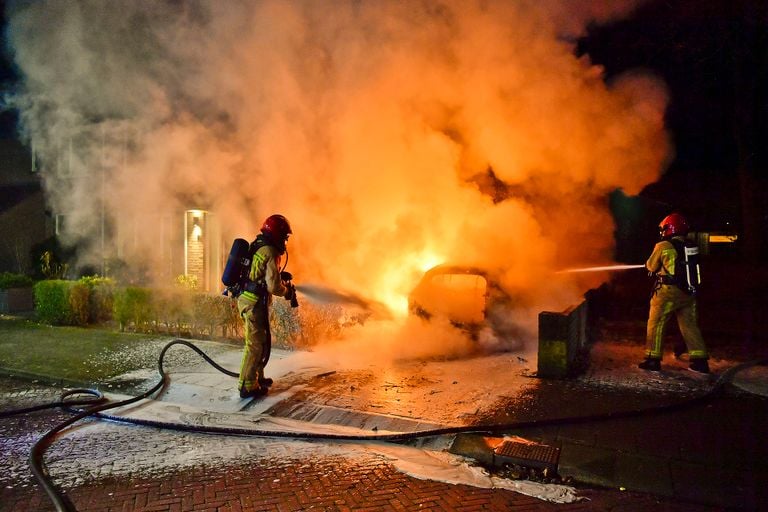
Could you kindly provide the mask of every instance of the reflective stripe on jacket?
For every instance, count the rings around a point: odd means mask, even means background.
[[[666,275],[673,276],[675,272],[675,265],[677,257],[677,252],[673,244],[667,240],[663,240],[656,244],[652,253],[646,263],[646,267],[649,271],[662,276]]]
[[[283,284],[280,275],[279,267],[281,257],[277,250],[272,246],[266,245],[259,248],[254,255],[249,276],[251,281],[264,283],[268,292],[273,295],[282,296],[286,293],[287,289]],[[247,291],[242,294],[254,300],[257,299],[256,295]]]

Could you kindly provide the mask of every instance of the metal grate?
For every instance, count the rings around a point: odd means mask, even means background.
[[[560,449],[556,447],[535,443],[522,439],[506,439],[494,449],[494,455],[501,463],[510,463],[528,467],[556,469],[559,459]]]

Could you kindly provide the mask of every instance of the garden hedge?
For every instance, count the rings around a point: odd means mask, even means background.
[[[77,281],[57,280],[40,281],[34,285],[35,308],[38,321],[53,325],[107,325],[112,323],[122,331],[165,334],[182,337],[242,339],[242,323],[237,308],[237,301],[225,296],[202,293],[183,286],[174,286],[169,288],[117,287],[110,278],[84,277]],[[271,310],[272,335],[274,346],[286,348],[309,348],[320,340],[339,336],[343,328],[341,321],[343,313],[339,306],[319,306],[304,302],[298,309],[291,308],[289,302],[276,297]]]

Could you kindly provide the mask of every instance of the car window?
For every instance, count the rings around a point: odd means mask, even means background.
[[[484,320],[487,284],[486,279],[482,276],[474,274],[436,274],[430,278],[421,291],[420,298],[423,307],[431,313],[441,316],[445,316],[455,321],[463,323],[478,323]]]

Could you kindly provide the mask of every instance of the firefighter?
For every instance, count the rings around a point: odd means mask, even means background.
[[[289,222],[284,216],[276,214],[268,217],[261,226],[261,233],[252,243],[253,256],[249,275],[249,282],[242,294],[238,298],[238,309],[244,324],[245,343],[239,379],[239,390],[241,398],[258,397],[266,394],[273,380],[264,376],[264,369],[269,359],[271,350],[271,335],[269,321],[269,311],[273,295],[282,296],[289,300],[295,292],[293,286],[281,280],[280,263],[281,257],[286,251],[286,243],[292,231]]]
[[[685,237],[689,230],[688,223],[682,215],[674,213],[664,218],[659,225],[661,241],[656,244],[651,255],[646,263],[646,268],[657,278],[650,304],[645,351],[646,359],[639,364],[639,368],[650,371],[660,371],[666,325],[671,316],[675,315],[689,355],[690,370],[701,373],[709,373],[707,349],[698,326],[695,286],[698,282],[698,266],[696,266],[696,278],[693,286],[680,275],[685,273],[680,264],[683,257],[678,248],[685,247]],[[691,252],[698,253],[690,248]]]

